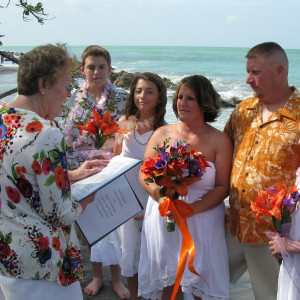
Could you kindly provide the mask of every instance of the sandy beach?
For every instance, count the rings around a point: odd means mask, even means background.
[[[18,66],[17,64],[8,63],[6,64],[0,64],[0,74],[6,74],[10,73],[17,72]]]
[[[230,300],[254,300],[254,298],[249,278],[248,272],[246,272],[235,285],[231,285],[230,290]],[[83,293],[84,297],[84,300],[99,300],[97,299],[106,300],[120,300],[112,289],[111,284],[111,276],[109,267],[105,266],[103,269],[104,283],[99,293],[95,296],[89,296]],[[92,279],[92,272],[91,265],[89,261],[89,254],[87,246],[81,246],[85,271],[87,280],[81,284],[83,290],[91,281]],[[190,295],[185,295],[184,300],[193,300],[193,297]],[[122,281],[125,286],[127,286],[126,278],[122,277]]]

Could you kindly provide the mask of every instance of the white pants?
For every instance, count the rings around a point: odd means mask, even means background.
[[[83,300],[83,298],[80,283],[76,282],[70,285],[65,287],[56,282],[47,281],[41,280],[33,280],[17,279],[12,277],[4,276],[0,276],[0,300],[61,300]]]

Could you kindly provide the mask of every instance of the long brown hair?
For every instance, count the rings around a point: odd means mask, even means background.
[[[130,88],[130,92],[129,96],[125,105],[125,117],[127,120],[129,116],[133,115],[139,117],[139,112],[134,102],[134,94],[138,80],[142,79],[153,82],[157,87],[159,94],[157,105],[155,109],[153,124],[153,128],[154,130],[165,124],[164,116],[166,112],[167,96],[167,90],[164,82],[161,77],[156,74],[148,72],[143,73],[138,73],[135,77],[131,83]]]

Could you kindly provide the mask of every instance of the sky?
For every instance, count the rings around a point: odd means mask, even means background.
[[[141,46],[201,46],[224,47],[251,47],[261,42],[272,41],[279,43],[284,49],[300,49],[300,41],[299,37],[300,27],[300,0],[294,0],[200,0],[41,0],[49,19],[42,26],[34,19],[28,22],[22,21],[22,9],[15,6],[18,0],[11,0],[8,8],[0,8],[0,34],[6,35],[0,39],[4,46],[34,46],[47,43],[66,43],[71,46],[96,44],[104,46],[121,46],[126,45]],[[9,0],[0,0],[0,6],[6,6]],[[29,3],[36,4],[39,0],[28,0]]]

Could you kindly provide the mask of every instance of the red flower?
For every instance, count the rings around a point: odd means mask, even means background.
[[[60,283],[64,286],[66,282],[65,277],[65,275],[61,268],[59,268],[59,279]]]
[[[33,195],[33,189],[31,184],[28,180],[24,178],[19,177],[16,179],[17,183],[18,184],[16,184],[19,190],[23,195],[24,197],[29,198]]]
[[[57,186],[60,190],[64,189],[66,185],[65,177],[65,173],[63,168],[61,166],[57,166],[54,171],[55,181],[55,182]]]
[[[16,204],[20,203],[21,199],[20,192],[16,189],[12,187],[8,186],[5,187],[8,198],[14,203]]]
[[[49,245],[49,238],[48,236],[46,237],[41,237],[39,240],[39,249],[41,250],[45,250]]]
[[[42,173],[42,169],[40,163],[38,161],[34,161],[32,164],[32,167],[34,171],[37,175],[40,175]]]
[[[34,121],[30,123],[29,122],[25,129],[28,132],[34,133],[35,132],[41,132],[42,128],[43,128],[43,124],[39,121]]]
[[[156,171],[155,165],[160,158],[158,157],[147,157],[149,158],[145,159],[141,167],[141,172],[145,174],[147,178],[153,177],[152,176],[155,169]]]
[[[51,167],[51,162],[50,157],[49,159],[48,157],[44,159],[42,165],[42,172],[46,175],[48,175],[50,173]]]
[[[11,253],[11,249],[9,245],[5,241],[1,240],[0,241],[0,259],[3,260],[8,258]]]

